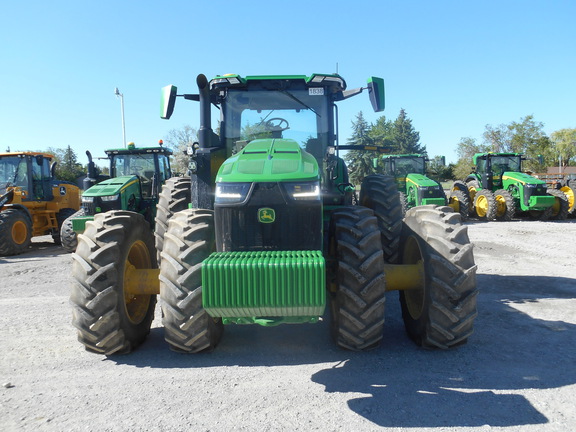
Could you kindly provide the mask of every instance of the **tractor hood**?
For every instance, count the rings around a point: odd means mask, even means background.
[[[319,170],[317,161],[312,155],[301,149],[296,141],[288,139],[259,139],[250,142],[236,155],[226,160],[220,168],[216,178],[216,182],[268,182],[291,181],[314,181],[319,179]]]
[[[538,179],[525,173],[519,172],[504,172],[502,176],[502,180],[505,181],[519,182],[523,184],[527,184],[542,185],[547,184],[542,180]]]
[[[118,195],[121,191],[139,181],[137,176],[121,176],[105,180],[91,187],[85,191],[82,195],[84,197],[105,196]]]
[[[407,175],[406,181],[420,187],[425,187],[438,186],[438,183],[424,175],[412,173]]]

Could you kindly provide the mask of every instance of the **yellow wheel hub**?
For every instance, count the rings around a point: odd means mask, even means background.
[[[425,288],[424,275],[422,274],[421,283],[419,287],[403,291],[405,298],[407,308],[409,313],[413,319],[418,319],[423,312],[425,299]],[[418,242],[414,236],[411,236],[407,239],[404,251],[403,260],[403,264],[422,264],[423,262],[422,254]]]
[[[22,221],[18,220],[13,224],[11,232],[12,236],[13,243],[20,245],[24,244],[28,236],[28,229],[26,223]]]
[[[560,190],[565,193],[568,199],[569,208],[568,211],[571,212],[574,210],[575,202],[575,198],[576,188],[571,188],[567,186],[563,186]]]
[[[507,207],[505,198],[501,195],[497,195],[495,196],[496,206],[496,216],[499,217],[503,216],[505,214]]]
[[[476,203],[476,212],[479,217],[485,217],[488,211],[488,202],[487,198],[483,195],[482,195],[477,198]]]
[[[124,298],[127,315],[132,323],[137,324],[141,322],[145,317],[149,307],[151,296],[146,294],[136,294],[127,289],[130,285],[130,276],[134,269],[150,269],[152,261],[147,247],[144,242],[138,240],[132,244],[125,263],[125,268],[123,284],[124,290]]]
[[[457,197],[451,197],[448,205],[450,207],[455,211],[453,212],[459,213],[461,204]]]

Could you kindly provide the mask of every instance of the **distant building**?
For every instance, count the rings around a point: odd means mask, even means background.
[[[576,174],[576,166],[574,166],[562,167],[561,169],[557,166],[555,167],[548,167],[547,169],[547,173],[550,174],[560,174],[558,173],[567,174]]]

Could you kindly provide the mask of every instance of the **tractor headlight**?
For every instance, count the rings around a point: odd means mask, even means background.
[[[115,194],[115,195],[102,196],[100,197],[103,202],[107,202],[119,200],[118,199],[120,195],[119,194]]]
[[[320,189],[319,182],[308,182],[304,183],[284,183],[285,190],[286,190],[289,196],[295,200],[316,200],[320,199]]]
[[[94,201],[94,197],[92,196],[82,196],[82,203],[93,203]]]
[[[239,203],[245,201],[251,186],[251,183],[216,183],[215,200],[216,203]]]

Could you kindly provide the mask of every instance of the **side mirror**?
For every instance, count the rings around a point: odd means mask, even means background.
[[[374,77],[370,77],[368,80],[368,87],[370,100],[373,108],[375,112],[380,112],[384,110],[385,106],[385,98],[384,81],[382,78]]]
[[[161,95],[161,104],[160,117],[163,119],[169,119],[172,114],[174,109],[177,91],[177,86],[169,85],[162,88]]]
[[[379,158],[373,158],[372,160],[373,168],[376,169],[378,168],[378,162]]]

